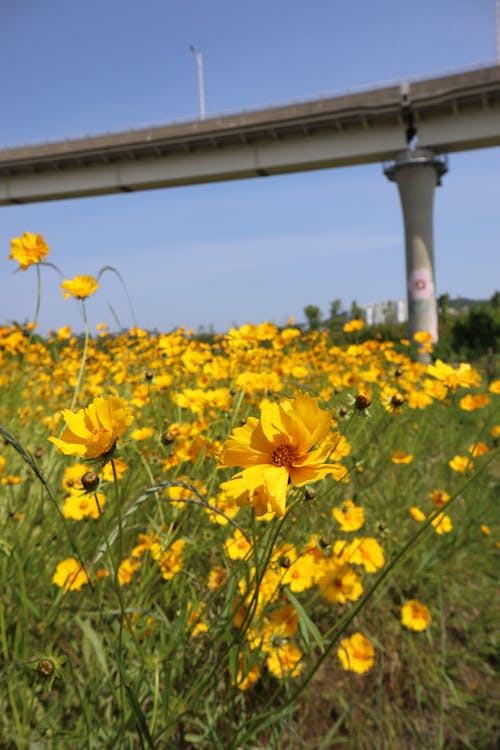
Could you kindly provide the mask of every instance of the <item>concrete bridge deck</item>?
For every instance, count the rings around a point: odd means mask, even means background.
[[[269,175],[389,160],[406,145],[405,134],[407,107],[403,106],[402,86],[394,86],[284,106],[157,127],[0,150],[0,205],[62,199]],[[408,86],[406,104],[411,108],[420,146],[432,148],[438,154],[500,145],[500,65],[493,65],[475,70],[414,82]]]

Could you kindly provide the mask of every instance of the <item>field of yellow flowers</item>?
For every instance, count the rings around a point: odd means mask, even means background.
[[[500,380],[489,381],[472,365],[416,362],[409,342],[357,341],[361,320],[345,325],[346,345],[332,346],[325,332],[305,333],[293,325],[249,324],[203,341],[184,329],[154,335],[137,327],[114,335],[103,325],[91,334],[85,317],[100,277],[82,276],[61,283],[63,293],[81,305],[85,334],[77,337],[66,325],[42,339],[34,326],[0,326],[0,586],[0,748],[219,748],[223,750],[327,748],[492,748],[498,738],[495,709],[495,668],[498,658],[494,611],[497,519]],[[27,233],[12,242],[11,256],[23,270],[42,267],[49,249],[41,236]],[[422,334],[419,344],[431,354],[429,339]]]

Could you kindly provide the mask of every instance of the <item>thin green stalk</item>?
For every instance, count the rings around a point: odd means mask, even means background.
[[[86,360],[90,334],[85,304],[85,300],[81,298],[81,306],[84,325],[84,344],[80,366],[79,372],[70,408],[72,410],[74,409],[81,386]]]
[[[446,628],[442,586],[442,582],[440,577],[438,587],[438,602],[440,615],[441,657],[441,669],[442,675],[445,675],[447,654],[446,633]],[[441,686],[440,694],[439,717],[439,728],[437,740],[437,750],[441,750],[445,747],[444,740],[444,719],[445,707],[444,682],[441,678],[440,682]]]
[[[113,475],[113,487],[117,511],[118,529],[118,561],[115,568],[113,580],[118,598],[120,610],[117,658],[120,681],[119,690],[121,706],[121,710],[120,714],[123,737],[125,736],[125,674],[123,660],[123,635],[125,618],[126,614],[121,588],[118,577],[119,568],[123,553],[123,532],[122,519],[121,496],[115,462],[112,457],[111,464]]]
[[[37,326],[38,322],[39,313],[41,304],[41,277],[40,268],[39,264],[36,264],[37,284],[37,294],[35,312],[31,330],[29,335],[28,344],[30,343],[34,332]]]

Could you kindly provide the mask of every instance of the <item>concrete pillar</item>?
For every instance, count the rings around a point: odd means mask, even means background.
[[[407,148],[407,149],[397,154],[393,163],[384,168],[384,174],[398,185],[403,213],[405,230],[407,288],[409,334],[412,339],[416,331],[426,331],[430,333],[434,342],[438,341],[438,322],[435,283],[433,235],[433,203],[435,186],[441,184],[441,176],[447,172],[446,159],[435,155],[429,148]]]

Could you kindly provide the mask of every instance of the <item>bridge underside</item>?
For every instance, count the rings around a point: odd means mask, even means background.
[[[432,148],[435,153],[453,152],[500,145],[500,65],[478,71],[412,84],[404,104],[399,86],[292,106],[118,134],[0,151],[0,205],[72,198],[151,189],[387,161],[406,146],[405,131],[409,108],[418,131],[418,146]]]

